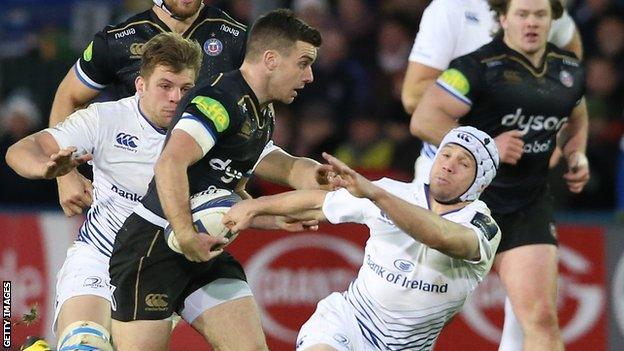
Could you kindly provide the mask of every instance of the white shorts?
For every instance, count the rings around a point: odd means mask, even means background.
[[[422,154],[416,159],[415,165],[415,176],[413,182],[416,183],[424,183],[429,184],[429,178],[433,162],[433,159]]]
[[[54,317],[54,325],[56,325],[56,321],[62,305],[69,299],[73,297],[85,295],[92,295],[101,297],[111,302],[111,296],[109,272],[109,258],[88,244],[81,242],[75,242],[67,251],[66,260],[57,275],[56,294],[56,299]]]
[[[348,303],[341,293],[335,292],[319,302],[313,315],[304,323],[299,332],[296,347],[297,351],[302,351],[314,345],[321,344],[325,344],[330,346],[339,351],[362,351],[375,350],[371,345],[367,343],[360,331],[353,307]]]

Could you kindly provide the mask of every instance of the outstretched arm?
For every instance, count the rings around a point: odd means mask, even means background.
[[[92,159],[92,155],[88,154],[74,157],[73,153],[77,151],[76,147],[70,147],[61,149],[53,137],[49,133],[42,131],[26,137],[22,139],[10,147],[7,152],[6,157],[7,164],[17,173],[21,176],[30,179],[52,179],[66,174],[74,170],[77,166],[86,162]]]
[[[322,189],[329,190],[329,183],[328,178],[331,173],[331,167],[320,163],[309,158],[297,157],[291,155],[283,150],[278,148],[267,155],[259,162],[254,172],[257,175],[265,179],[278,184],[287,185],[295,189]]]
[[[473,260],[479,258],[479,246],[478,239],[474,231],[460,224],[447,220],[428,210],[410,203],[389,193],[371,182],[336,158],[324,152],[323,156],[340,176],[335,178],[334,185],[346,188],[353,196],[367,198],[386,213],[400,229],[420,242],[449,256],[456,258]]]
[[[303,221],[303,223],[313,223],[316,221],[322,221],[326,219],[322,211],[322,207],[327,191],[319,190],[297,190],[270,196],[266,196],[255,199],[251,199],[245,200],[234,205],[223,218],[223,222],[234,231],[239,231],[254,226],[253,222],[258,216],[265,215],[282,215],[295,220]]]

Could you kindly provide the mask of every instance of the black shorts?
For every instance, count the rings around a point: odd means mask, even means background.
[[[184,256],[173,251],[167,245],[163,235],[164,229],[133,213],[127,219],[117,235],[109,268],[113,293],[113,319],[121,321],[144,320],[160,320],[170,317],[174,311],[180,313],[186,297],[203,286],[219,278],[246,279],[242,266],[227,251],[207,262],[197,263],[188,261]]]
[[[517,211],[505,214],[498,214],[493,211],[492,215],[499,226],[501,231],[501,240],[498,248],[497,253],[501,252],[522,246],[536,244],[548,244],[557,245],[558,241],[556,236],[556,232],[552,197],[548,191],[547,191],[528,205]]]

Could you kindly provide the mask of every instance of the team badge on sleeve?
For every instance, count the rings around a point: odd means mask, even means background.
[[[91,41],[83,53],[83,59],[87,62],[89,62],[92,58],[92,53],[93,41]]]
[[[206,116],[207,118],[211,120],[219,133],[227,129],[229,125],[229,116],[226,110],[222,104],[218,101],[209,97],[201,96],[197,96],[192,99],[191,103],[196,105],[200,112]]]
[[[439,78],[440,81],[444,83],[449,87],[453,88],[455,91],[463,95],[467,95],[470,90],[470,85],[468,80],[462,72],[456,69],[453,68],[445,70]]]
[[[477,212],[473,218],[470,223],[475,226],[481,230],[487,239],[490,240],[496,235],[498,231],[498,227],[494,221],[490,217],[478,212]]]

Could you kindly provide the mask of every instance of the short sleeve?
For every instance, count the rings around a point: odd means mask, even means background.
[[[455,49],[458,33],[455,33],[458,27],[453,22],[457,23],[458,19],[453,20],[456,15],[457,11],[442,0],[434,0],[424,11],[409,59],[411,61],[420,63],[436,69],[442,70],[446,69],[453,58],[453,53]]]
[[[52,135],[61,149],[73,146],[77,148],[77,154],[92,153],[97,145],[97,133],[100,129],[99,116],[96,107],[92,105],[89,108],[77,111],[71,115],[64,121],[53,127],[43,130]]]
[[[470,106],[479,95],[480,91],[484,89],[485,85],[483,81],[484,74],[482,66],[476,59],[470,55],[466,55],[451,61],[449,68],[442,73],[437,80],[436,84],[441,87],[449,93]]]
[[[227,107],[227,103],[224,97],[208,96],[198,95],[192,98],[179,119],[173,129],[181,129],[188,133],[201,146],[204,155],[208,152],[221,136],[229,132],[230,129],[237,128],[233,124],[235,116],[230,116]]]
[[[568,45],[572,39],[576,28],[574,21],[566,10],[563,13],[561,17],[553,22],[549,33],[549,37],[548,41],[552,43],[561,48],[562,48]]]
[[[265,146],[258,159],[254,165],[253,170],[255,170],[255,169],[260,162],[268,155],[272,152],[278,150],[282,151],[284,150],[280,147],[274,144],[273,140],[269,140],[269,141]]]
[[[470,221],[465,223],[460,223],[463,225],[473,230],[477,236],[479,243],[479,247],[480,257],[478,261],[464,260],[467,262],[474,264],[478,264],[491,261],[496,253],[500,239],[500,230],[498,226],[491,216],[478,212],[476,212]]]
[[[345,189],[341,189],[327,193],[322,208],[323,213],[329,222],[333,224],[344,223],[356,223],[365,224],[368,218],[377,214],[379,210],[370,200],[361,198],[354,197]]]
[[[100,90],[112,82],[114,73],[110,66],[110,53],[104,32],[98,32],[94,38],[84,50],[82,55],[74,66],[76,73],[81,82],[90,88]]]

